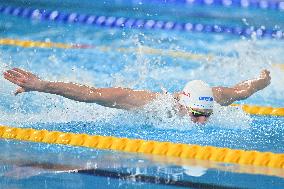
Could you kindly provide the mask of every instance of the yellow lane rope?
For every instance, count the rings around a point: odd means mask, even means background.
[[[71,44],[58,43],[48,42],[33,41],[27,40],[20,40],[5,38],[1,38],[0,41],[0,45],[4,45],[17,46],[27,48],[37,47],[42,48],[62,48],[66,49],[73,48],[73,45]]]
[[[139,53],[140,52],[144,54],[153,55],[168,56],[174,58],[179,58],[189,60],[205,61],[209,61],[213,59],[213,56],[209,55],[205,56],[201,54],[199,54],[187,52],[172,50],[158,49],[150,47],[145,46],[141,46],[138,48],[115,48],[116,51],[124,53],[138,52]],[[113,47],[100,46],[96,48],[100,49],[99,50],[108,52],[114,49]]]
[[[100,149],[114,150],[126,152],[149,154],[172,157],[178,157],[187,159],[208,160],[217,162],[228,163],[276,168],[284,168],[284,154],[278,154],[270,152],[249,151],[209,146],[192,145],[167,142],[151,141],[136,139],[122,138],[107,136],[91,135],[83,134],[67,133],[56,131],[39,130],[28,128],[19,128],[3,126],[0,126],[0,137],[6,139],[13,139],[26,141],[47,143],[77,146]]]
[[[121,47],[119,48],[115,48],[108,46],[93,46],[89,45],[71,44],[56,43],[50,42],[45,42],[26,40],[20,40],[5,38],[0,38],[0,45],[20,46],[21,47],[28,48],[32,48],[36,47],[41,48],[60,48],[69,49],[74,48],[87,49],[94,48],[104,52],[109,52],[115,49],[116,51],[125,53],[138,52],[139,52],[151,55],[156,55],[169,56],[174,58],[178,58],[196,60],[207,60],[207,61],[212,59],[211,55],[206,56],[198,54],[186,52],[171,50],[166,50],[153,48],[145,46],[142,46],[138,48],[125,48]]]
[[[282,70],[283,72],[284,70],[284,64],[272,64],[273,66],[278,68]]]
[[[284,116],[284,107],[275,107],[265,106],[249,105],[239,105],[235,104],[231,106],[241,106],[244,112],[245,112],[252,115],[262,115],[279,116]]]
[[[52,42],[44,42],[38,41],[24,40],[5,38],[0,38],[0,45],[21,46],[19,47],[30,48],[36,48],[34,47],[43,48],[58,48],[69,49],[73,48],[80,49],[86,49],[95,48],[99,50],[104,52],[108,52],[114,50],[114,49],[119,52],[128,53],[135,52],[139,52],[150,55],[154,55],[167,56],[174,58],[184,59],[187,60],[208,61],[212,61],[214,57],[215,56],[208,54],[210,55],[199,54],[174,50],[171,50],[159,49],[146,46],[142,46],[138,48],[125,48],[121,47],[119,48],[115,48],[107,46],[93,46],[91,45],[73,44],[56,43]],[[277,67],[284,71],[284,64],[273,64],[273,66]]]

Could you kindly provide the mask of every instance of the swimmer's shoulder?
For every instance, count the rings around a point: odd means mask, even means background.
[[[182,92],[176,92],[172,94],[173,98],[178,101],[179,101],[181,93]]]

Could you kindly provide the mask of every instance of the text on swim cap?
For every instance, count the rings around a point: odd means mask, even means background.
[[[199,97],[199,100],[208,101],[213,101],[213,97]]]

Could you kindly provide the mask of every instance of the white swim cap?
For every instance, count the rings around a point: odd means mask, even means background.
[[[185,86],[180,97],[179,103],[187,107],[203,109],[213,109],[214,101],[213,95],[212,88],[208,87],[210,86],[204,82],[200,80],[194,80],[189,82],[185,85]]]

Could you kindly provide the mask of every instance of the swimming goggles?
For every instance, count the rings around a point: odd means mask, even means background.
[[[210,117],[212,114],[212,112],[208,113],[204,112],[200,112],[192,109],[193,108],[187,107],[188,111],[191,112],[194,117],[199,117],[203,116],[206,117]]]

